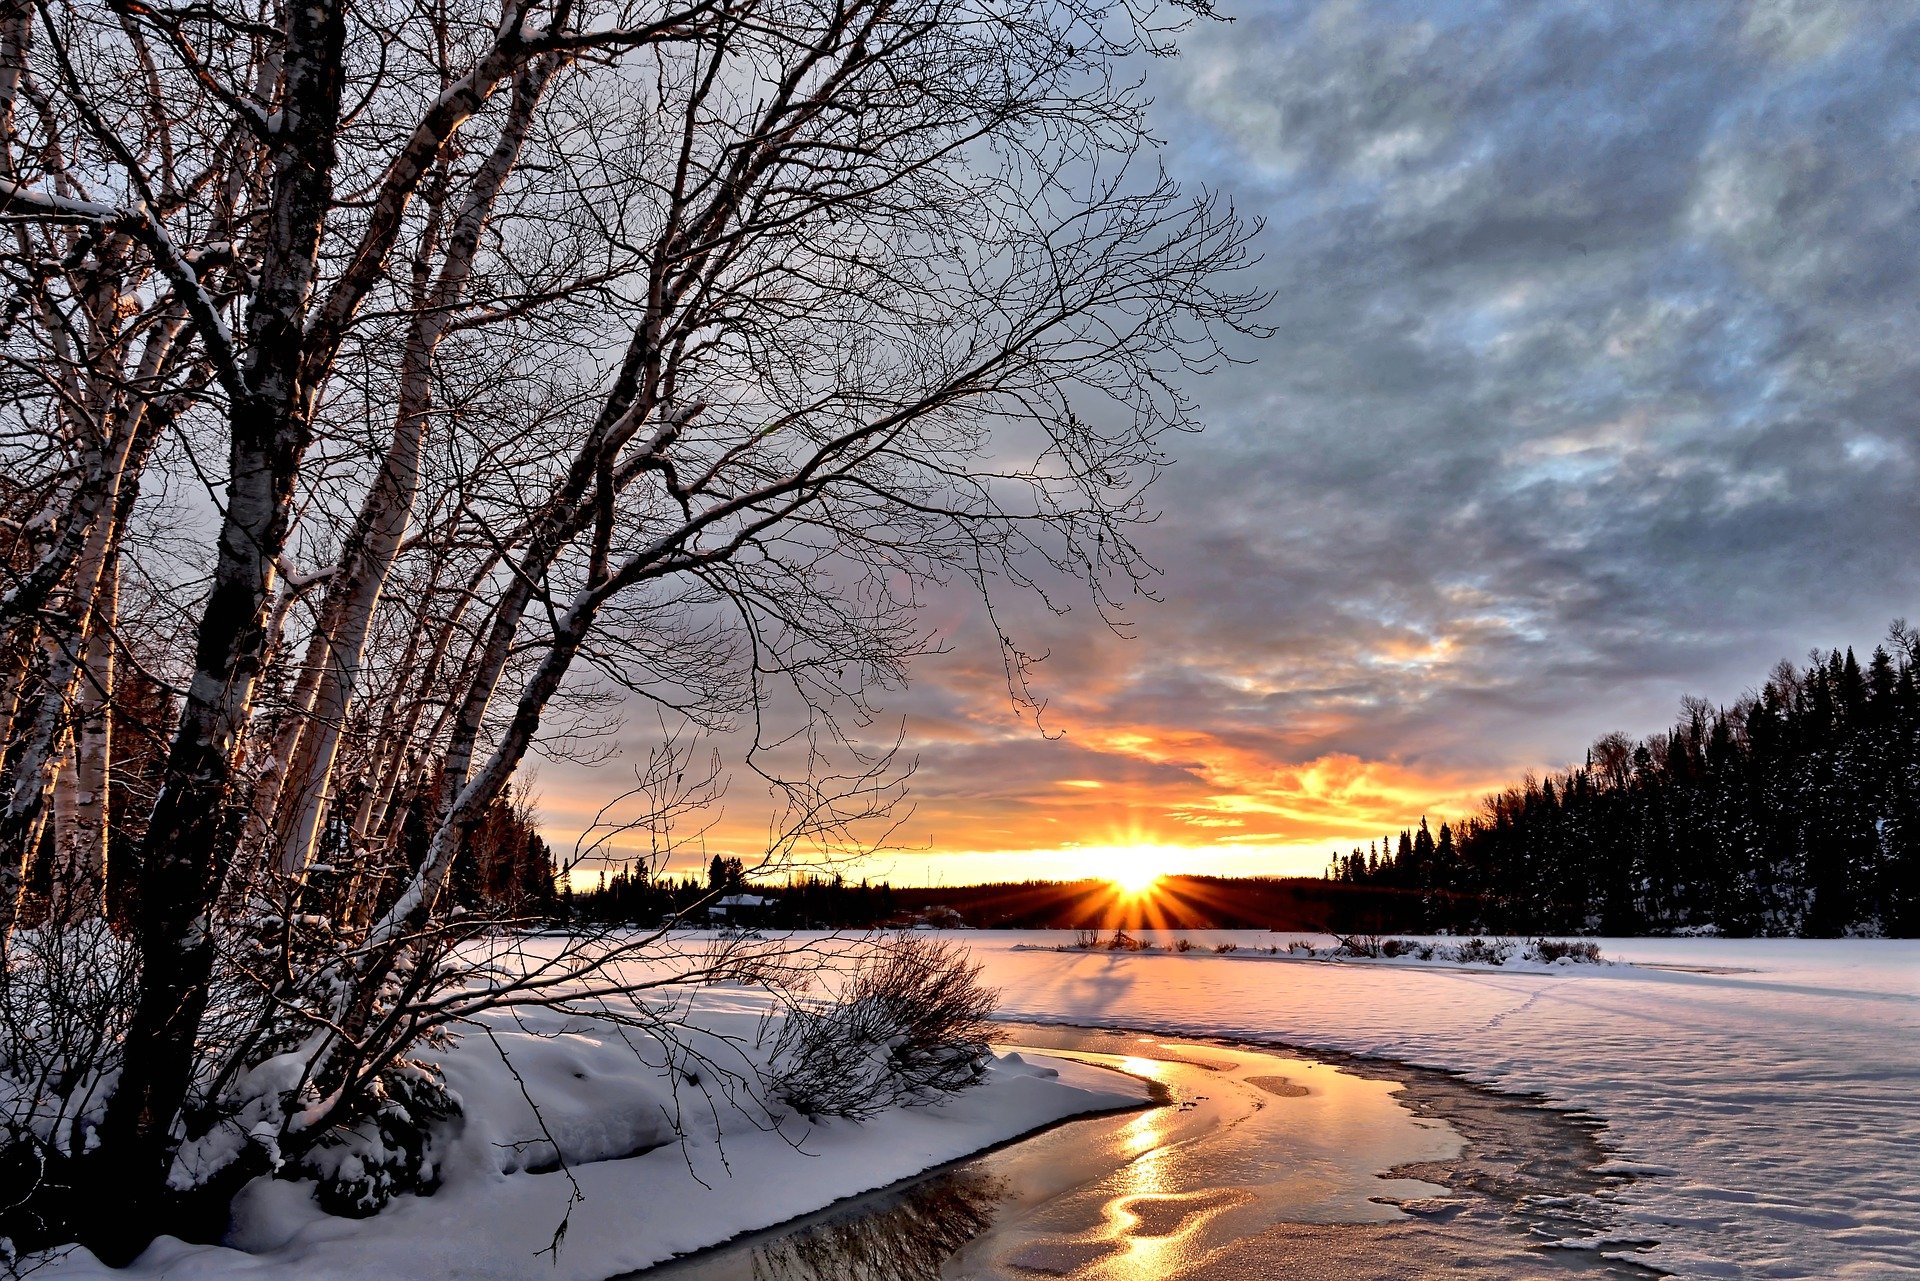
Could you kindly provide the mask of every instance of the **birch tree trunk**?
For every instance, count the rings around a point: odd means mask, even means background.
[[[71,769],[56,837],[49,916],[64,925],[101,914],[108,859],[108,796],[112,773],[112,725],[109,711],[114,683],[114,629],[118,620],[118,564],[110,564],[103,572],[85,642],[73,705],[70,757]]]
[[[141,986],[123,1048],[123,1068],[99,1132],[108,1181],[122,1196],[134,1230],[116,1226],[97,1240],[117,1257],[146,1233],[167,1178],[172,1127],[190,1086],[196,1034],[206,1005],[214,952],[210,913],[236,835],[228,791],[265,651],[265,614],[279,556],[286,542],[296,470],[310,437],[315,389],[304,382],[305,338],[322,229],[332,206],[335,147],[342,98],[345,19],[343,0],[308,0],[288,8],[281,107],[271,160],[273,192],[257,289],[250,315],[243,395],[229,410],[229,477],[211,590],[198,622],[193,673],[141,854],[141,880],[133,924],[144,962]]]
[[[413,317],[402,351],[394,434],[345,548],[307,655],[307,666],[318,672],[317,687],[287,773],[290,801],[278,840],[280,872],[293,879],[304,875],[327,804],[336,749],[358,684],[365,642],[383,587],[405,533],[420,478],[420,453],[431,422],[433,359],[463,299],[488,216],[517,161],[541,97],[561,61],[552,55],[539,60],[516,77],[512,106],[495,147],[474,178],[466,198],[456,213],[433,290]]]
[[[39,615],[36,630],[43,655],[40,686],[13,764],[12,783],[0,814],[0,945],[13,928],[28,866],[39,847],[49,798],[60,788],[66,818],[55,847],[54,881],[77,884],[85,879],[84,867],[105,862],[86,850],[104,839],[104,773],[88,782],[68,770],[62,783],[63,762],[85,770],[105,771],[105,703],[111,688],[111,627],[118,590],[109,568],[164,416],[142,400],[124,398],[101,388],[88,406],[99,418],[80,427],[104,443],[87,451],[92,470],[79,483],[91,492],[75,505],[79,536],[61,588]],[[181,320],[176,313],[151,333],[133,376],[136,387],[155,380],[171,360]],[[75,902],[56,888],[64,913]],[[76,732],[85,740],[75,756]],[[111,316],[112,302],[100,310]]]

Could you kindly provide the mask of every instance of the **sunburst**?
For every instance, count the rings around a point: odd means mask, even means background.
[[[1100,874],[1125,896],[1136,897],[1148,895],[1164,876],[1164,853],[1148,845],[1104,849],[1100,853]]]

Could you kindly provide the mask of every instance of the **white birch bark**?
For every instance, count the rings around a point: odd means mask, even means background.
[[[291,878],[304,875],[326,809],[337,745],[358,685],[367,635],[387,577],[404,536],[419,485],[421,451],[431,420],[433,359],[464,297],[486,221],[518,158],[540,98],[560,64],[556,56],[539,59],[516,79],[513,102],[497,143],[477,173],[453,224],[434,289],[411,323],[402,358],[393,436],[336,574],[307,658],[307,670],[317,673],[316,690],[287,771],[289,787],[281,805],[287,816],[279,843],[280,871]]]
[[[118,618],[118,567],[108,566],[102,575],[78,669],[66,767],[62,770],[49,912],[53,919],[67,924],[101,914],[108,858],[108,792],[112,775],[112,742],[110,706],[114,667],[112,630]]]

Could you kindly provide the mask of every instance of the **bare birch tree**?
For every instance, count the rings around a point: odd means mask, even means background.
[[[889,756],[862,753],[857,729],[929,640],[915,607],[931,582],[1036,590],[1038,568],[1079,578],[1104,605],[1147,574],[1130,541],[1167,434],[1198,426],[1181,380],[1215,365],[1261,301],[1232,285],[1251,231],[1215,196],[1185,194],[1155,166],[1127,59],[1161,51],[1189,11],[1142,12],[1101,0],[379,0],[370,6],[0,0],[0,206],[6,432],[0,925],[51,929],[97,916],[107,868],[114,676],[160,608],[182,610],[191,652],[156,661],[179,709],[156,798],[141,820],[131,922],[112,950],[131,995],[63,1094],[64,1134],[14,1127],[34,1171],[7,1226],[24,1242],[71,1238],[124,1258],[168,1215],[326,1142],[399,1084],[411,1048],[485,1009],[633,990],[620,967],[665,937],[586,940],[534,965],[508,966],[449,901],[456,867],[535,748],[561,749],[621,697],[651,700],[678,721],[749,735],[746,763],[789,807],[769,857],[884,819],[898,793]],[[167,490],[204,492],[205,545],[169,560],[130,537],[155,467]],[[682,958],[647,983],[778,969],[778,954],[747,950]],[[115,587],[129,564],[162,589],[132,618]],[[111,1225],[84,1225],[74,1207],[105,1191],[126,1209]],[[20,976],[57,974],[62,962],[35,929]],[[41,857],[53,861],[51,904],[28,912],[23,894]],[[694,808],[668,788],[656,818]]]

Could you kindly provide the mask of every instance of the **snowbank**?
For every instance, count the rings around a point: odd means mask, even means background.
[[[804,1214],[1072,1116],[1139,1105],[1148,1095],[1143,1081],[1070,1061],[1009,1054],[992,1059],[981,1085],[935,1106],[894,1109],[865,1122],[809,1122],[791,1115],[778,1124],[740,1083],[762,1046],[767,999],[752,988],[712,988],[677,995],[695,1031],[685,1049],[672,1052],[627,1027],[538,1011],[490,1021],[438,1056],[463,1104],[464,1117],[437,1154],[446,1180],[432,1197],[403,1196],[369,1220],[325,1216],[314,1203],[311,1183],[259,1179],[241,1193],[226,1247],[193,1246],[164,1237],[125,1272],[107,1269],[85,1251],[73,1251],[40,1274],[49,1277],[325,1279],[382,1281],[401,1276],[598,1281]]]
[[[1360,936],[1343,941],[1327,935],[1293,935],[1284,942],[1267,941],[1280,936],[1246,931],[1167,931],[1125,933],[1079,932],[1072,942],[1013,944],[1009,950],[1087,953],[1122,952],[1142,956],[1207,956],[1235,962],[1351,964],[1530,973],[1543,973],[1578,965],[1623,965],[1605,956],[1591,940],[1524,939],[1501,936],[1448,937]],[[1195,941],[1202,934],[1212,937],[1211,943]],[[1221,936],[1241,934],[1240,942]]]

